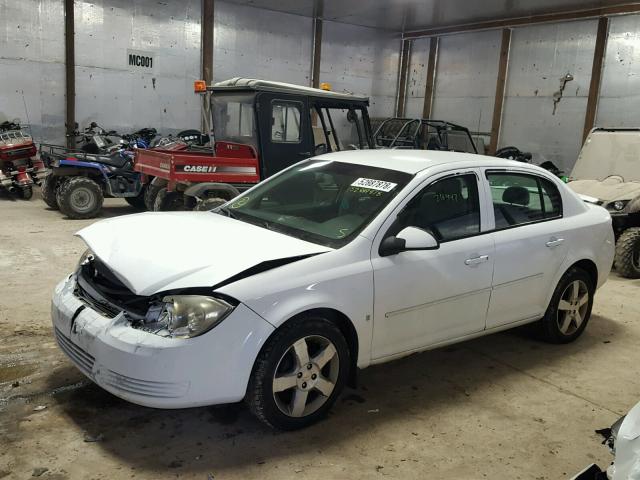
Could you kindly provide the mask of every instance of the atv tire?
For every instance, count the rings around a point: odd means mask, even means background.
[[[147,187],[144,192],[143,201],[145,206],[148,211],[154,211],[154,207],[156,198],[158,193],[162,187],[162,186],[155,185],[151,182]]]
[[[214,197],[212,198],[208,198],[198,202],[193,210],[197,211],[209,211],[226,203],[228,200],[218,197]]]
[[[48,173],[44,178],[41,185],[41,192],[42,198],[48,207],[54,210],[58,210],[58,206],[56,198],[56,190],[59,183],[58,178]]]
[[[619,238],[616,244],[615,257],[615,264],[617,272],[622,276],[628,278],[640,278],[640,228],[636,227],[625,230]]]
[[[104,199],[102,190],[99,184],[87,177],[73,177],[61,184],[57,191],[56,195],[58,206],[61,212],[68,217],[74,219],[82,219],[95,218],[101,210]]]
[[[137,210],[142,211],[146,210],[145,196],[147,188],[143,186],[143,189],[138,196],[132,197],[124,197],[126,202],[132,207]]]
[[[180,211],[184,210],[184,197],[182,193],[178,192],[169,192],[166,187],[162,187],[157,194],[155,199],[153,211]]]
[[[22,186],[20,193],[21,198],[25,200],[29,200],[32,198],[33,194],[33,189],[31,185],[23,187]]]

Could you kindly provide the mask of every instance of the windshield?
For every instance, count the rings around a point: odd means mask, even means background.
[[[412,178],[410,174],[392,170],[332,161],[310,160],[293,167],[270,180],[264,182],[251,191],[218,210],[222,214],[311,242],[334,248],[338,248],[348,243],[383,209]]]
[[[212,115],[214,135],[217,141],[226,141],[255,146],[257,146],[255,128],[254,103],[255,94],[224,94],[214,93],[211,98]]]

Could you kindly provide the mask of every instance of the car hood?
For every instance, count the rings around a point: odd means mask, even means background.
[[[255,273],[287,263],[287,259],[294,261],[300,257],[330,251],[330,248],[301,240],[211,212],[175,212],[153,213],[149,212],[100,221],[79,231],[76,235],[82,238],[95,255],[131,290],[138,295],[151,295],[162,291],[193,287],[209,287],[231,279],[248,270]]]
[[[640,195],[640,182],[624,182],[621,177],[613,176],[602,181],[596,180],[579,180],[571,181],[568,185],[572,190],[579,194],[585,195],[596,198],[604,203],[607,203],[620,200],[630,200]]]

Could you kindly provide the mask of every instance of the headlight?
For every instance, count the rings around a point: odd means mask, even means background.
[[[81,256],[77,264],[76,269],[77,270],[88,263],[93,260],[94,256],[93,252],[89,249],[87,249]]]
[[[162,302],[151,306],[147,313],[145,321],[147,327],[158,334],[175,338],[191,338],[202,334],[212,329],[231,313],[235,307],[224,300],[212,297],[196,295],[175,295],[163,297]]]
[[[625,208],[629,201],[630,200],[624,200],[620,201],[620,200],[607,204],[607,209],[611,211],[621,211]]]

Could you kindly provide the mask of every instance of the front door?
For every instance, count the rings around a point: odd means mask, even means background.
[[[482,235],[480,206],[484,195],[479,195],[478,172],[467,171],[448,175],[429,183],[404,206],[391,226],[382,231],[374,246],[389,235],[394,235],[407,226],[414,226],[431,232],[441,244],[437,250],[409,251],[381,258],[377,251],[371,252],[374,272],[374,327],[372,353],[374,360],[431,346],[445,341],[481,331],[485,328],[486,314],[490,298],[494,256],[493,240],[490,234]]]
[[[313,144],[311,132],[308,99],[302,96],[272,93],[260,93],[256,99],[259,130],[261,170],[262,178],[266,178],[302,160],[313,156],[312,150]]]

